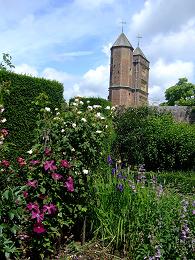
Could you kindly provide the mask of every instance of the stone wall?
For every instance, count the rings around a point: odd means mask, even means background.
[[[195,109],[194,111],[191,107],[185,106],[162,106],[156,107],[155,105],[154,109],[155,108],[159,111],[164,111],[171,112],[175,119],[179,122],[184,122],[195,123]]]

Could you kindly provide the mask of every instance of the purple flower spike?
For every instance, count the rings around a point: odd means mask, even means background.
[[[112,171],[113,176],[114,175],[116,171],[116,168],[113,168]]]
[[[118,184],[116,188],[117,188],[117,191],[118,189],[121,193],[124,189],[123,184]]]
[[[110,166],[113,162],[112,159],[110,155],[108,155],[107,160],[107,161]]]

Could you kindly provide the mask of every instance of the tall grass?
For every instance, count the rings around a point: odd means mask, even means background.
[[[160,185],[156,184],[154,179],[150,181],[145,181],[145,176],[143,175],[136,180],[131,174],[126,171],[120,169],[114,174],[110,174],[108,178],[102,177],[94,179],[94,183],[95,191],[94,196],[95,204],[92,208],[93,224],[94,236],[102,241],[104,246],[111,247],[113,251],[117,250],[130,259],[185,259],[194,259],[195,255],[195,215],[193,215],[193,208],[192,204],[195,197],[184,197],[173,190],[164,188]]]

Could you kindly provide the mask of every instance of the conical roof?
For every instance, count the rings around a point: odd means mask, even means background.
[[[115,42],[112,47],[128,47],[133,49],[132,45],[131,44],[124,33],[122,32],[119,36]]]
[[[134,50],[133,55],[139,55],[143,57],[143,58],[147,60],[147,59],[142,51],[139,46]]]

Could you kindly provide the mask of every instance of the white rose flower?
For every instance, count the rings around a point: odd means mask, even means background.
[[[82,118],[81,121],[86,122],[88,121],[84,118]]]
[[[106,118],[104,117],[100,117],[101,120],[104,120]]]
[[[3,113],[5,109],[4,108],[0,108],[0,112]]]
[[[32,154],[33,153],[32,148],[31,150],[27,151],[28,154]]]
[[[77,106],[78,106],[78,104],[74,102],[73,101],[72,105]]]
[[[56,115],[60,115],[59,111],[58,113],[57,111]]]
[[[3,143],[3,141],[0,141],[0,145],[4,144]]]
[[[5,118],[4,118],[0,121],[3,123],[4,123],[8,120]]]
[[[87,103],[90,103],[89,99],[88,101],[87,99]]]
[[[86,169],[84,169],[83,172],[84,174],[88,174],[89,171]]]
[[[61,129],[61,133],[64,133],[65,131],[65,129]]]
[[[77,114],[81,114],[83,112],[79,111],[78,110]]]
[[[101,117],[101,113],[99,111],[96,115],[97,118]]]
[[[75,148],[72,148],[71,151],[74,152],[75,150]]]
[[[78,100],[76,97],[75,102],[79,102],[79,98]]]
[[[82,105],[85,103],[82,101],[78,102]]]
[[[74,129],[76,127],[76,123],[73,123],[72,126]]]
[[[86,107],[91,110],[94,108],[91,106]]]
[[[49,112],[52,110],[48,107],[45,107],[45,109],[48,113]]]
[[[59,108],[55,108],[55,111],[59,110],[57,109]]]
[[[96,133],[102,133],[102,131],[98,130],[97,129]]]
[[[110,106],[107,106],[105,109],[109,110],[110,108]]]

